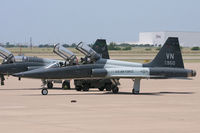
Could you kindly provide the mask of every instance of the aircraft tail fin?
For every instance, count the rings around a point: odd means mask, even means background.
[[[97,39],[93,46],[92,45],[93,50],[94,50],[99,54],[100,54],[102,58],[109,59],[110,57],[109,56],[106,40],[104,39]]]
[[[144,64],[144,66],[147,65],[145,66],[154,67],[169,67],[180,68],[184,68],[184,67],[181,51],[178,38],[176,37],[169,37],[162,47],[159,52],[156,56],[152,61],[153,62],[147,63],[149,64]]]

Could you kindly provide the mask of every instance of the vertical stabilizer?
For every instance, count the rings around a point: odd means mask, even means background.
[[[184,68],[184,67],[181,51],[178,38],[176,37],[169,37],[157,55],[152,61],[153,62],[147,63],[149,64],[144,64],[144,66],[151,67],[169,67],[180,68]]]
[[[100,54],[102,58],[109,59],[110,57],[109,56],[106,40],[104,39],[97,39],[92,48],[94,49],[92,50],[94,50],[99,54]]]

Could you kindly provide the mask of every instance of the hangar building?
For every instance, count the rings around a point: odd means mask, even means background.
[[[144,44],[159,45],[163,45],[167,38],[170,37],[178,37],[179,39],[180,45],[185,47],[189,47],[200,46],[200,32],[143,32],[139,33],[139,43],[137,44]]]

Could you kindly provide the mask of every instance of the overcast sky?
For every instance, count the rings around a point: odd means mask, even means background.
[[[139,32],[146,31],[200,31],[200,0],[0,0],[0,42],[23,42],[28,41],[30,36],[33,38],[34,44],[47,43],[53,43],[57,42],[64,43],[69,43],[83,41],[89,43],[93,42],[98,38],[104,38],[109,41],[122,42],[130,42],[137,41]]]

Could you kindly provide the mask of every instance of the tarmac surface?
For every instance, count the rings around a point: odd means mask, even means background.
[[[95,89],[88,92],[78,92],[74,90],[59,90],[57,89],[49,90],[49,95],[45,96],[41,95],[41,88],[40,90],[41,80],[23,79],[19,82],[18,79],[13,77],[6,78],[5,86],[0,86],[0,132],[5,133],[65,133],[75,133],[79,132],[84,133],[123,133],[134,133],[132,132],[142,133],[200,133],[200,127],[200,63],[190,63],[185,65],[187,68],[191,68],[197,70],[197,76],[192,80],[177,80],[173,79],[163,80],[142,80],[141,85],[141,94],[137,95],[132,95],[131,92],[133,84],[132,80],[120,80],[121,84],[119,94],[113,94],[109,92],[100,92]],[[71,100],[76,100],[76,102],[71,102]],[[62,86],[59,83],[57,87]]]

